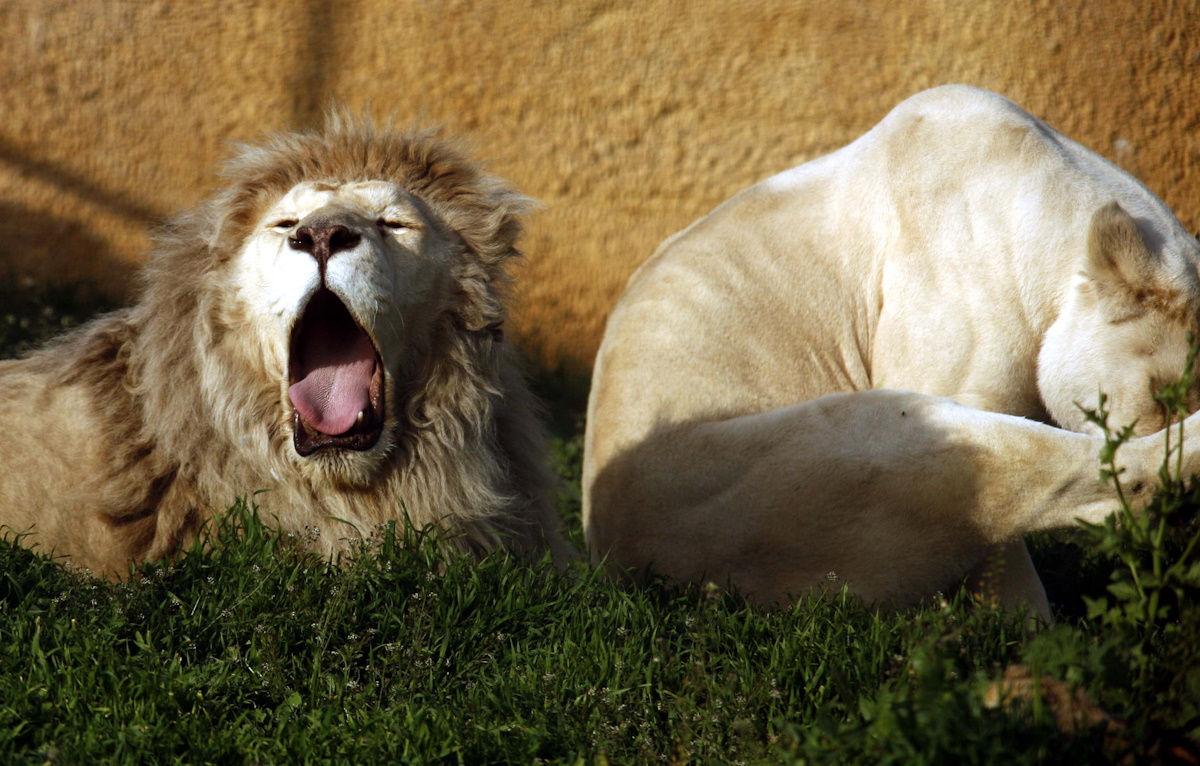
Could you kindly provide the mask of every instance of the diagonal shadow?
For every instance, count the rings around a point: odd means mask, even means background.
[[[168,216],[162,211],[133,199],[125,194],[102,188],[94,180],[66,169],[52,161],[29,156],[0,135],[0,163],[9,165],[80,197],[95,203],[144,226],[157,225]]]

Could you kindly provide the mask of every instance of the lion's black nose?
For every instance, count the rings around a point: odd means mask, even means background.
[[[294,235],[289,238],[289,244],[292,249],[308,253],[316,260],[323,270],[328,260],[341,251],[351,249],[361,241],[361,235],[341,224],[325,226],[303,226],[297,229]]]

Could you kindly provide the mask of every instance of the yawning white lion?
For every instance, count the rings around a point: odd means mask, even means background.
[[[0,523],[28,543],[109,576],[126,573],[130,561],[161,557],[177,550],[208,517],[258,489],[263,518],[286,532],[319,530],[317,549],[332,554],[345,538],[371,534],[388,520],[443,525],[452,544],[475,551],[502,546],[534,554],[548,548],[567,556],[550,501],[543,438],[512,349],[503,340],[507,273],[528,201],[430,133],[377,130],[367,123],[335,118],[323,133],[288,134],[243,151],[228,167],[229,185],[199,209],[178,219],[159,237],[137,305],[99,319],[47,350],[0,365],[0,471]]]
[[[1089,431],[1077,404],[1095,407],[1100,390],[1111,396],[1112,423],[1135,423],[1138,434],[1154,433],[1166,423],[1150,386],[1180,375],[1200,313],[1200,247],[1159,199],[1126,173],[1058,133],[1001,97],[969,87],[947,85],[912,97],[850,146],[750,187],[665,243],[634,277],[610,316],[592,381],[584,473],[584,524],[593,554],[615,568],[649,568],[682,580],[728,582],[761,601],[780,601],[824,582],[830,572],[868,600],[900,606],[954,585],[1000,549],[1005,553],[999,595],[1008,603],[1027,601],[1048,617],[1045,594],[1021,539],[1026,533],[1101,519],[1116,507],[1115,494],[1098,479],[1100,439]],[[1152,490],[1162,455],[1161,438],[1136,440],[1123,449],[1127,485],[1139,499]],[[1200,436],[1189,419],[1188,471],[1200,469]]]

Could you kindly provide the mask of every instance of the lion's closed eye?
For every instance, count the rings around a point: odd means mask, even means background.
[[[278,229],[289,229],[297,225],[298,221],[293,219],[284,219],[271,224],[269,228]]]

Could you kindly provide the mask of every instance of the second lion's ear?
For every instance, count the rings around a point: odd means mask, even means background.
[[[1157,257],[1149,250],[1135,220],[1115,200],[1100,209],[1093,216],[1089,230],[1087,258],[1085,272],[1089,278],[1087,288],[1113,319],[1140,312],[1147,307],[1148,302],[1160,302],[1167,298],[1170,290],[1161,280],[1162,269]]]

